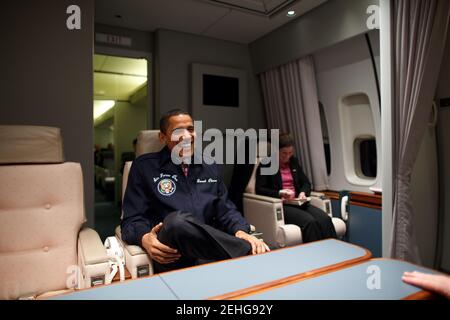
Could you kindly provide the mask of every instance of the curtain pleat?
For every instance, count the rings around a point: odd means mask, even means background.
[[[324,147],[320,119],[320,115],[314,66],[312,57],[307,57],[270,70],[261,74],[260,78],[266,115],[269,129],[278,129],[282,132],[289,132],[294,136],[296,153],[306,174],[311,180],[315,190],[323,190],[328,189],[328,177],[326,167]]]
[[[414,212],[411,202],[411,175],[423,136],[425,132],[431,109],[439,75],[439,70],[442,59],[448,24],[449,8],[450,0],[392,0],[392,21],[393,49],[392,62],[395,66],[394,78],[393,133],[393,174],[394,192],[393,223],[391,233],[391,248],[390,257],[420,263],[420,258],[413,228],[413,218],[415,214],[421,215],[430,213]]]

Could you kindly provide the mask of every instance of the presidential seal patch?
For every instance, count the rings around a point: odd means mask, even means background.
[[[165,178],[167,179],[162,179],[158,184],[158,190],[161,195],[168,196],[172,195],[176,190],[176,186],[172,179],[169,179]]]

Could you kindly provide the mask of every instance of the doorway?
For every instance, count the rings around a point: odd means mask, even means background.
[[[93,60],[94,92],[93,110],[94,126],[95,201],[94,205],[95,227],[103,242],[109,236],[114,235],[115,228],[120,224],[122,194],[122,179],[123,167],[126,161],[132,161],[135,157],[134,142],[139,131],[147,129],[148,109],[148,60],[144,58],[132,58],[101,54],[94,54]]]

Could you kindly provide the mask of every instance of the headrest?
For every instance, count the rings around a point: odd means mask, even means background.
[[[36,126],[4,125],[0,125],[0,164],[38,163],[60,163],[64,162],[63,147],[60,129],[55,127]]]
[[[255,162],[251,176],[245,190],[246,194],[247,193],[255,194],[256,176],[257,169],[261,161],[264,157],[270,156],[271,146],[269,142],[264,142],[260,141],[257,145],[257,158]]]
[[[144,130],[139,132],[137,139],[136,152],[136,156],[140,156],[140,155],[148,153],[159,152],[164,146],[164,144],[160,142],[159,137],[159,130]]]
[[[258,141],[257,152],[257,157],[260,158],[270,156],[270,149],[271,147],[269,142],[264,142],[260,141],[259,143]]]

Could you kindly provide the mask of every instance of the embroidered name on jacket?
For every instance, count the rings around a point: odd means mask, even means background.
[[[208,179],[197,179],[197,184],[208,183],[217,183],[217,179],[214,179],[210,178]]]

